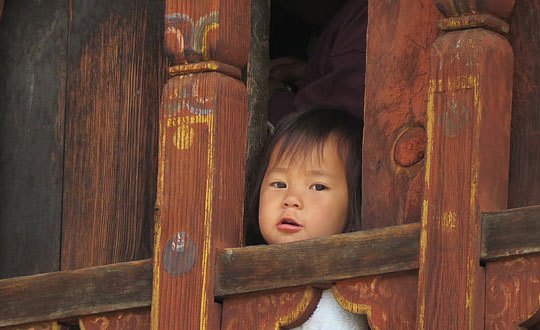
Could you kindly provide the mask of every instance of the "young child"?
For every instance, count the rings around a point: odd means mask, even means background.
[[[294,113],[283,119],[277,126],[274,133],[262,155],[257,182],[258,199],[253,201],[253,205],[258,209],[257,224],[264,241],[269,244],[277,244],[359,230],[360,226],[362,122],[347,112],[337,109],[320,108],[315,110]],[[345,311],[339,306],[330,290],[325,290],[317,308],[309,320],[297,329],[368,329],[365,318]]]

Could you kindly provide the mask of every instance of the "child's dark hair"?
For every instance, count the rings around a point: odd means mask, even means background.
[[[357,231],[361,229],[360,213],[361,209],[361,166],[363,121],[344,110],[333,108],[315,108],[308,111],[294,113],[284,118],[276,127],[274,134],[267,143],[260,156],[258,166],[255,175],[253,189],[248,198],[248,221],[246,237],[246,244],[260,244],[265,242],[260,233],[258,220],[259,194],[263,179],[269,163],[270,157],[273,151],[278,148],[277,160],[290,155],[300,155],[307,156],[315,147],[321,156],[325,142],[331,137],[337,139],[338,153],[345,163],[348,189],[349,204],[345,232]]]

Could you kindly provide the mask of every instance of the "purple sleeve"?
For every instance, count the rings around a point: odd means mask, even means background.
[[[286,91],[282,91],[275,94],[270,97],[268,105],[269,108],[268,113],[268,119],[271,123],[275,125],[281,119],[292,112],[296,111],[295,102],[295,93]]]

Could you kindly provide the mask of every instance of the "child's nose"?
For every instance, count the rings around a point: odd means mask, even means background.
[[[303,208],[303,205],[300,199],[298,196],[291,194],[289,194],[284,198],[283,203],[283,207],[297,208],[299,209]]]

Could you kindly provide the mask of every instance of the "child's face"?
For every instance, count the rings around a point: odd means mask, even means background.
[[[348,211],[348,191],[345,164],[339,156],[335,139],[329,138],[324,144],[321,158],[316,148],[307,154],[305,159],[301,156],[299,160],[288,157],[284,157],[276,163],[277,151],[273,151],[260,189],[259,225],[263,236],[267,243],[271,244],[282,243],[342,233],[345,227]]]

